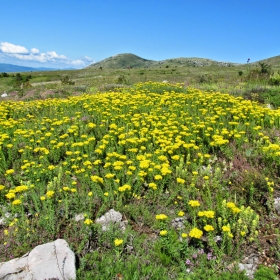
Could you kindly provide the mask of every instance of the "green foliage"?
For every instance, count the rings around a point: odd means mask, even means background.
[[[267,267],[263,265],[261,265],[256,271],[254,274],[254,279],[257,280],[277,280],[278,278],[276,274],[275,273],[272,268]]]
[[[279,86],[280,84],[280,75],[279,71],[277,72],[275,72],[271,75],[269,80],[269,84],[276,86]]]
[[[116,80],[116,83],[121,84],[128,84],[129,82],[129,81],[128,77],[124,75],[120,75]]]
[[[1,73],[0,77],[9,77],[9,74],[5,72]]]
[[[63,75],[61,78],[61,83],[64,85],[73,85],[76,83],[74,81],[70,79],[68,75]]]
[[[268,81],[272,72],[272,66],[264,62],[259,62],[259,68],[257,68],[250,70],[246,78],[249,81]]]
[[[245,274],[244,272],[240,272],[236,271],[232,273],[233,272],[222,272],[221,274],[217,274],[210,271],[204,270],[200,270],[202,271],[196,272],[192,274],[186,278],[183,279],[188,280],[195,280],[199,279],[204,280],[249,280],[249,279]]]
[[[270,75],[272,70],[271,64],[270,66],[268,63],[263,62],[259,62],[260,69],[260,73],[262,74],[266,74]]]
[[[204,83],[208,84],[212,82],[213,78],[212,79],[212,75],[205,74],[201,75],[198,79],[198,82],[203,84]]]
[[[3,254],[0,261],[21,255],[36,245],[58,238],[65,238],[79,257],[78,279],[187,279],[248,279],[242,272],[227,273],[222,271],[227,264],[241,257],[242,249],[250,246],[257,239],[258,218],[267,223],[263,204],[273,199],[269,188],[275,179],[276,187],[279,174],[276,168],[261,168],[273,164],[275,151],[266,152],[262,149],[268,145],[265,139],[271,129],[279,130],[279,116],[274,112],[242,99],[235,99],[232,95],[218,94],[210,90],[226,84],[209,84],[209,93],[189,88],[182,83],[140,83],[133,86],[112,83],[117,75],[127,77],[127,72],[117,71],[113,73],[104,68],[106,78],[98,76],[102,71],[90,73],[87,85],[85,73],[76,71],[82,78],[75,88],[68,84],[61,86],[48,85],[56,97],[70,97],[65,100],[57,99],[27,103],[23,106],[5,104],[2,133],[0,166],[2,191],[0,201],[14,213],[19,213],[19,218],[8,220],[8,235],[1,228],[0,235],[3,239]],[[128,228],[123,232],[113,225],[108,232],[102,232],[99,226],[89,223],[112,208],[119,210],[128,221]],[[15,205],[4,196],[20,184],[28,186],[28,194],[15,193],[23,204]],[[139,171],[164,173],[163,167],[171,169],[171,174],[167,173],[154,190],[149,184],[154,179],[151,174],[141,178]],[[182,233],[190,233],[195,226],[203,232],[202,238],[182,237]],[[173,228],[172,220],[176,219],[178,211],[183,211],[182,222],[184,228]],[[79,97],[71,97],[74,90],[82,92],[87,91],[96,93],[96,100],[93,94]],[[141,155],[155,164],[140,169]],[[136,169],[134,176],[128,177],[129,168],[128,159],[135,163]],[[168,219],[162,223],[157,223],[155,216],[160,213],[167,213]],[[230,142],[225,145],[216,143],[214,135],[221,135]],[[118,188],[126,183],[132,186],[131,192],[120,192]],[[140,77],[139,72],[130,69],[129,81]],[[199,208],[192,208],[188,203],[193,198],[200,202]],[[86,216],[84,220],[77,222],[73,219],[78,212]],[[118,172],[113,163],[123,161],[123,170]],[[103,177],[105,183],[92,181],[91,176]],[[214,211],[214,218],[208,217],[208,213],[198,216],[198,212]],[[269,137],[274,148],[279,147],[275,137]],[[115,246],[113,241],[118,238],[123,240],[122,246]],[[110,179],[104,177],[110,171],[118,175]],[[98,93],[99,89],[117,91],[114,93]],[[13,176],[4,173],[11,168],[16,170]],[[204,229],[207,223],[215,229],[209,232]],[[55,79],[57,73],[41,79]],[[166,157],[165,163],[158,159],[163,153]],[[191,260],[192,266],[187,265],[186,260]],[[47,194],[52,189],[56,195]],[[275,247],[275,257],[279,250]],[[108,167],[109,158],[113,159]],[[215,241],[216,236],[223,238]],[[137,153],[131,151],[137,147]],[[167,234],[160,234],[165,229]]]
[[[280,89],[272,87],[270,88],[266,88],[258,87],[260,88],[256,88],[250,89],[250,95],[249,97],[247,92],[246,95],[248,98],[254,101],[256,101],[263,104],[269,104],[274,108],[279,108],[280,106]]]

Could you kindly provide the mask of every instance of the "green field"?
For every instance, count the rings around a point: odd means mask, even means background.
[[[9,96],[0,100],[0,216],[10,212],[5,225],[0,228],[0,263],[22,255],[39,244],[62,238],[67,241],[79,260],[77,268],[77,279],[249,279],[236,268],[239,262],[254,254],[265,267],[260,266],[255,275],[255,279],[274,279],[279,272],[280,254],[279,216],[274,207],[274,200],[280,196],[279,180],[280,170],[280,112],[279,87],[276,74],[279,69],[271,61],[264,64],[220,66],[178,66],[174,61],[160,67],[121,69],[108,69],[104,66],[79,70],[23,73],[0,78],[0,90],[7,92]],[[124,230],[117,224],[112,224],[106,232],[94,221],[111,209],[121,212],[126,225]],[[76,221],[75,217],[81,213],[83,220]]]

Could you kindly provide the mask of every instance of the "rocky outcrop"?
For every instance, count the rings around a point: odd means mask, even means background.
[[[39,280],[43,279],[70,280],[76,280],[75,253],[69,248],[68,244],[65,240],[61,239],[57,239],[56,241],[37,246],[31,251],[19,258],[14,259],[4,263],[0,263],[0,279],[7,280]]]

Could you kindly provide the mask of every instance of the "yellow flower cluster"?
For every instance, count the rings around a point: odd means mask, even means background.
[[[123,244],[123,240],[121,239],[115,239],[114,242],[115,246],[117,247]]]
[[[206,225],[205,227],[204,225],[204,230],[208,232],[210,231],[214,231],[214,227],[211,225]]]
[[[160,233],[161,236],[166,236],[168,233],[168,231],[166,230],[161,230]]]
[[[202,231],[197,228],[194,228],[190,231],[189,236],[193,238],[200,239],[202,237],[203,233],[203,231]]]
[[[168,217],[164,214],[160,214],[156,215],[156,220],[166,220]]]
[[[122,186],[117,189],[121,192],[125,192],[123,191],[129,190],[127,191],[131,190],[131,186],[126,184]]]
[[[90,219],[88,217],[86,220],[85,218],[84,224],[89,225],[90,225],[94,222]]]
[[[280,110],[270,110],[250,101],[217,92],[205,92],[194,89],[188,89],[188,94],[179,92],[183,85],[170,85],[149,82],[136,84],[134,89],[127,90],[121,94],[114,92],[98,94],[86,94],[65,99],[51,99],[26,102],[0,102],[0,147],[7,159],[14,156],[1,172],[0,192],[2,197],[6,199],[8,205],[25,205],[30,202],[31,193],[40,196],[41,204],[47,203],[49,198],[61,202],[67,197],[69,203],[78,196],[99,196],[106,201],[126,191],[125,195],[136,198],[144,198],[146,193],[154,195],[163,190],[170,194],[170,189],[175,185],[182,197],[176,197],[176,204],[182,203],[185,198],[180,189],[196,188],[196,182],[210,183],[212,177],[200,167],[211,165],[213,152],[234,142],[256,139],[256,148],[270,160],[280,162],[280,145],[264,133],[266,125],[279,128]],[[234,217],[241,217],[242,221],[255,221],[253,226],[258,225],[258,218],[248,210],[238,207],[232,202],[227,202],[222,206]],[[206,218],[212,219],[216,216],[214,211],[198,211],[199,223]],[[202,202],[190,199],[187,204],[192,208],[199,207]],[[167,219],[166,214],[158,214],[155,219],[162,221]],[[267,184],[268,191],[273,192],[273,183],[269,178]],[[189,234],[201,238],[199,229],[194,230]],[[211,225],[204,225],[204,231],[211,231]],[[167,86],[177,91],[166,91]],[[247,234],[250,229],[240,228]],[[177,215],[185,216],[181,210]],[[223,221],[218,228],[227,223]],[[93,202],[88,198],[85,203]],[[22,182],[19,187],[15,182]],[[153,86],[153,91],[148,90]]]
[[[196,200],[191,200],[188,202],[188,206],[189,205],[192,207],[199,207],[200,206],[200,202]]]
[[[237,213],[241,212],[241,209],[236,206],[233,202],[227,202],[226,206],[231,209],[233,213],[237,214]]]
[[[198,214],[199,217],[203,217],[204,216],[208,218],[214,218],[215,214],[215,212],[210,210],[206,211],[199,211]]]

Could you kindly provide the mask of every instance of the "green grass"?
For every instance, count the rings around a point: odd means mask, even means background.
[[[36,72],[30,73],[32,77],[29,81],[33,88],[28,87],[21,90],[15,86],[14,78],[10,77],[6,78],[0,77],[0,92],[13,92],[17,91],[20,98],[24,100],[26,95],[30,99],[34,90],[38,93],[35,98],[39,98],[41,94],[44,96],[43,92],[47,90],[54,90],[59,97],[60,92],[67,91],[71,94],[79,94],[87,92],[107,91],[109,89],[114,89],[114,85],[122,84],[126,86],[131,86],[136,83],[151,81],[158,82],[167,81],[170,83],[184,83],[184,85],[197,88],[204,90],[213,90],[232,94],[236,96],[242,96],[248,99],[252,99],[252,94],[258,93],[258,88],[267,89],[267,91],[262,91],[257,101],[262,102],[272,102],[275,107],[279,105],[277,94],[280,90],[280,86],[270,86],[267,81],[249,81],[247,77],[250,71],[258,68],[258,64],[240,64],[227,67],[214,64],[206,66],[188,66],[178,63],[178,59],[174,59],[172,63],[167,62],[161,65],[156,64],[152,67],[146,68],[138,68],[126,69],[126,66],[119,69],[106,68],[106,65],[102,69],[91,67],[80,70],[58,71]],[[76,85],[68,86],[62,86],[60,80],[64,75],[68,75],[70,79],[74,81]],[[273,71],[278,71],[280,68],[277,63],[277,57],[270,60]],[[13,94],[12,98],[17,98]],[[27,72],[21,75],[27,75]],[[239,72],[242,72],[241,77]]]
[[[64,237],[78,258],[77,279],[167,279],[246,279],[245,275],[235,269],[233,275],[226,272],[228,266],[238,262],[253,252],[265,252],[265,257],[272,260],[272,267],[277,273],[275,265],[279,265],[280,240],[276,225],[280,222],[273,209],[273,198],[279,196],[279,179],[280,171],[278,130],[279,126],[279,111],[267,109],[241,97],[213,91],[209,88],[205,91],[188,87],[183,84],[155,83],[124,84],[117,91],[97,92],[103,87],[112,85],[116,76],[138,74],[112,70],[114,77],[104,76],[109,82],[97,81],[102,70],[90,72],[74,72],[80,76],[75,85],[67,86],[61,85],[53,90],[60,98],[64,93],[64,98],[21,102],[1,102],[0,129],[1,160],[0,165],[0,192],[1,216],[8,212],[12,214],[0,232],[2,243],[0,261],[6,261],[14,257],[19,257],[39,244]],[[121,213],[127,225],[124,231],[115,223],[106,232],[94,221],[112,208]],[[87,85],[88,94],[71,97],[71,91],[81,85]],[[84,214],[84,220],[77,222],[73,219],[78,214]],[[182,227],[174,227],[174,219],[180,218]],[[92,79],[92,85],[85,82]]]

